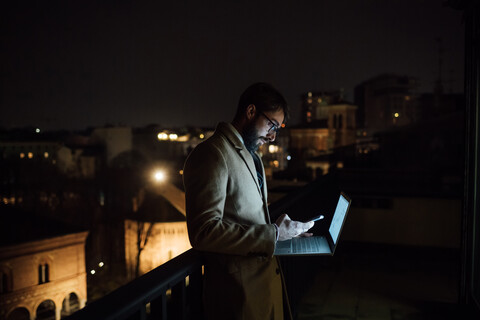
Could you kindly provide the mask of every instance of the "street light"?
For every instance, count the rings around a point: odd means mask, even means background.
[[[156,170],[154,173],[153,178],[154,176],[155,181],[160,182],[164,181],[166,177],[165,172],[162,170]]]

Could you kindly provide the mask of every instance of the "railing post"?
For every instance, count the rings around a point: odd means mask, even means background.
[[[169,318],[182,320],[186,320],[186,293],[185,278],[181,281],[172,287],[171,292],[171,297],[170,306],[168,312]]]
[[[137,311],[127,318],[127,320],[146,320],[146,314],[145,305],[141,305],[139,310],[137,310]]]
[[[150,319],[155,320],[167,320],[167,298],[165,293],[163,294],[157,298],[151,301],[150,306],[150,312],[151,316]]]
[[[187,292],[189,304],[190,306],[188,319],[194,320],[203,319],[203,300],[202,295],[203,281],[202,268],[200,268],[196,271],[192,272],[189,278],[189,284]]]

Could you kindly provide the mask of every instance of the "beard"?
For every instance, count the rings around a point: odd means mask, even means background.
[[[251,123],[246,126],[242,135],[246,149],[250,152],[256,152],[261,144],[260,143],[260,137],[255,127],[255,123],[253,120]]]

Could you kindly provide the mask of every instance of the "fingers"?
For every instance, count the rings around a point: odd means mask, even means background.
[[[314,222],[305,222],[307,223],[302,223],[303,232],[305,232],[312,228],[314,226]]]
[[[301,236],[309,237],[314,234],[306,232],[314,226],[314,222],[310,221],[305,223],[298,221],[292,221],[287,214],[283,214],[277,219],[276,224],[278,226],[279,234],[278,239],[281,241],[290,239],[294,237]]]
[[[307,223],[298,222],[298,230],[299,228],[298,234],[299,232],[298,236],[307,237],[313,236],[313,233],[308,233],[306,232],[314,226],[314,222],[305,222]]]
[[[307,232],[300,234],[299,237],[312,237],[313,235],[313,233],[305,233]]]

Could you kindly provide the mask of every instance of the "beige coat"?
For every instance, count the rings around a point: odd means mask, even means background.
[[[186,207],[189,238],[193,248],[205,252],[205,279],[204,302],[205,312],[208,320],[219,319],[283,319],[282,286],[277,261],[273,256],[276,240],[276,227],[271,224],[267,206],[267,193],[265,183],[261,190],[258,181],[254,161],[242,142],[239,134],[231,124],[220,123],[212,137],[196,147],[188,157],[184,170],[184,181],[186,196]]]

